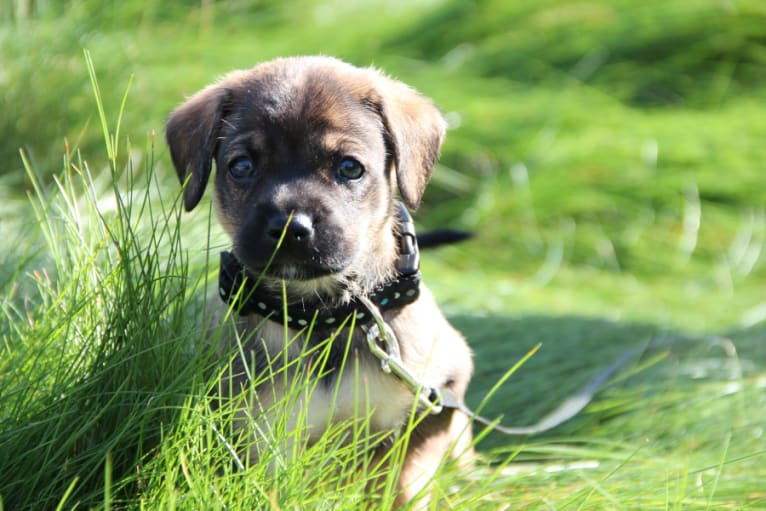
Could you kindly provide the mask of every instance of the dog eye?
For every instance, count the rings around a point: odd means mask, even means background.
[[[253,177],[255,170],[255,166],[252,160],[246,157],[238,157],[229,164],[229,174],[236,180],[241,180]]]
[[[340,178],[348,180],[357,180],[364,174],[365,170],[363,166],[356,160],[349,157],[344,157],[336,167],[336,173]]]

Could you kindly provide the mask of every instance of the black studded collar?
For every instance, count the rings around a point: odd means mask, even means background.
[[[219,295],[224,302],[230,305],[240,315],[259,314],[273,321],[299,329],[311,325],[314,330],[332,330],[354,314],[356,325],[372,324],[374,320],[366,306],[356,299],[336,307],[328,307],[320,302],[301,300],[292,304],[289,299],[286,308],[280,291],[276,293],[262,286],[256,286],[257,278],[249,274],[243,266],[231,252],[221,252],[220,257],[219,286]],[[397,203],[399,250],[396,278],[377,287],[366,296],[382,311],[400,308],[417,300],[420,290],[419,254],[413,221],[405,206],[399,202]]]

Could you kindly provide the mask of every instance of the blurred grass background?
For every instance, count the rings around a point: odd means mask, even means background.
[[[705,486],[701,506],[759,509],[764,501],[764,440],[756,429],[766,421],[763,387],[766,358],[766,267],[763,248],[766,237],[766,5],[762,0],[592,1],[417,0],[410,2],[288,0],[81,1],[7,0],[0,4],[0,224],[6,243],[0,274],[4,289],[23,277],[19,261],[45,261],[45,255],[28,250],[37,228],[25,196],[31,186],[18,151],[22,148],[45,183],[60,171],[65,139],[84,154],[95,174],[108,165],[81,50],[91,51],[109,119],[115,119],[128,83],[132,79],[121,129],[140,154],[149,133],[157,133],[157,169],[163,189],[172,198],[178,189],[162,138],[165,115],[188,95],[228,71],[284,54],[332,54],[358,65],[376,65],[435,99],[452,126],[440,162],[417,219],[422,228],[449,225],[475,230],[475,240],[426,255],[423,264],[427,282],[476,350],[477,374],[470,399],[476,404],[506,368],[538,341],[544,347],[484,409],[518,423],[530,423],[629,346],[657,338],[670,357],[647,372],[627,378],[562,433],[612,443],[619,459],[623,444],[652,445],[609,489],[627,496],[610,508],[635,508],[636,486],[659,492],[673,477],[690,478],[723,459],[738,459],[713,493]],[[586,477],[522,481],[530,488],[600,488]],[[184,244],[193,254],[203,251],[202,242],[187,237]],[[719,400],[733,380],[741,386],[735,397]],[[516,446],[516,441],[491,437],[489,447]],[[527,457],[546,458],[544,445]],[[13,345],[13,329],[5,330],[5,343]],[[718,349],[729,338],[736,349]],[[573,502],[560,494],[559,506]]]
[[[91,50],[101,80],[105,103],[114,116],[130,77],[135,76],[122,130],[141,142],[149,130],[162,134],[164,116],[185,97],[232,68],[245,68],[277,55],[316,53],[333,54],[359,65],[375,64],[435,98],[454,126],[420,218],[424,225],[452,224],[477,230],[480,242],[445,254],[445,262],[459,272],[444,271],[440,282],[471,271],[483,286],[500,280],[508,284],[492,300],[476,299],[476,306],[493,309],[493,301],[538,309],[625,316],[702,329],[766,318],[758,292],[765,271],[759,261],[764,229],[763,163],[766,159],[766,116],[761,114],[766,76],[766,5],[757,1],[602,2],[540,1],[517,4],[498,1],[342,2],[195,1],[177,2],[55,2],[20,0],[3,4],[0,142],[3,194],[22,194],[25,187],[18,150],[24,147],[43,174],[58,170],[64,137],[88,153],[101,145],[98,130],[85,128],[96,118],[80,50]],[[591,287],[589,297],[573,299],[567,290]],[[465,295],[445,290],[444,299]],[[539,296],[534,283],[546,288]]]

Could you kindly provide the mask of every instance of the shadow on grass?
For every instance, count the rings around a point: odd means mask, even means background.
[[[502,424],[514,426],[531,426],[584,386],[601,371],[632,349],[639,348],[642,352],[622,368],[595,396],[590,405],[564,424],[531,438],[538,439],[573,436],[609,434],[620,423],[628,435],[640,436],[644,426],[652,428],[652,419],[646,422],[645,414],[663,411],[671,416],[680,414],[685,402],[708,390],[711,383],[726,387],[763,372],[766,367],[766,326],[761,325],[716,336],[669,330],[647,323],[622,322],[579,316],[549,316],[537,315],[512,317],[460,314],[449,317],[451,321],[467,338],[474,351],[475,374],[467,397],[468,404],[490,418],[503,417]],[[502,375],[539,342],[541,348],[482,405],[482,401]],[[524,443],[529,437],[510,437],[494,433],[481,442],[480,448],[489,449]],[[668,434],[674,434],[669,424]]]

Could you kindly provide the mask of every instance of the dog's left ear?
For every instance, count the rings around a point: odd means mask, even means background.
[[[191,210],[199,203],[209,179],[225,102],[230,92],[228,88],[220,83],[199,91],[171,113],[166,123],[166,138],[177,174],[182,184],[188,179],[184,193],[184,204],[187,211]]]
[[[432,101],[401,82],[379,75],[378,80],[378,88],[381,114],[386,132],[386,137],[394,158],[397,182],[401,197],[410,210],[417,209],[438,157],[446,132],[446,123],[441,113]]]

